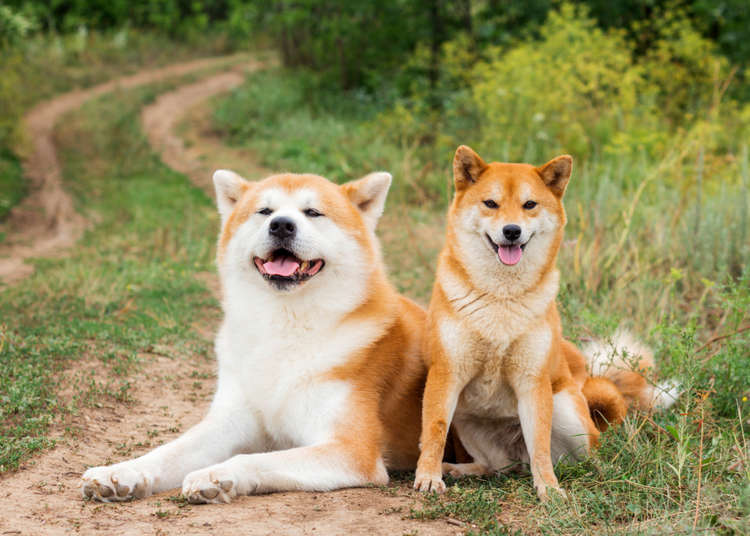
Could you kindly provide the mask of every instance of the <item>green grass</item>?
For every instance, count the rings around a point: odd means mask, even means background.
[[[21,164],[16,156],[8,150],[0,149],[0,223],[6,218],[11,208],[17,204],[24,196],[26,192],[26,185]],[[0,236],[0,242],[2,242],[2,236]]]
[[[632,415],[624,425],[603,435],[602,448],[584,463],[558,465],[558,475],[570,498],[539,505],[528,475],[449,481],[450,489],[444,497],[431,496],[410,514],[417,518],[452,517],[477,526],[475,533],[658,534],[704,531],[727,534],[747,532],[750,512],[750,461],[746,439],[750,386],[750,252],[744,221],[748,210],[746,155],[731,180],[708,179],[701,197],[696,197],[693,168],[686,163],[697,146],[695,132],[675,137],[673,153],[666,153],[659,159],[597,157],[578,163],[565,200],[570,220],[559,263],[564,278],[559,299],[567,336],[608,335],[620,324],[628,325],[655,347],[661,375],[681,380],[685,393],[675,409],[654,416]],[[229,143],[251,149],[267,168],[320,173],[340,183],[377,168],[394,172],[394,187],[379,230],[391,276],[399,289],[425,304],[431,290],[435,260],[442,243],[445,209],[451,194],[450,164],[453,153],[436,154],[434,139],[409,145],[385,104],[356,93],[335,92],[316,86],[314,76],[299,72],[273,71],[251,75],[244,87],[218,102],[215,109],[216,126]],[[496,158],[509,158],[498,147]],[[457,135],[447,131],[434,137]],[[406,485],[413,475],[401,478]]]
[[[0,381],[0,472],[10,470],[31,453],[48,445],[47,426],[54,419],[106,400],[128,401],[129,377],[142,361],[151,358],[155,346],[170,345],[178,355],[208,357],[210,346],[191,329],[192,323],[217,314],[217,304],[194,274],[212,269],[216,219],[212,201],[180,175],[165,168],[152,153],[139,129],[139,108],[154,97],[156,88],[117,94],[92,103],[62,121],[57,134],[65,175],[75,194],[79,210],[97,222],[67,258],[36,261],[36,273],[18,285],[0,291],[0,361],[3,371]],[[71,378],[65,371],[76,364],[85,371]],[[58,394],[67,387],[75,393],[71,399],[63,399]],[[88,376],[86,366],[96,368],[99,374]]]

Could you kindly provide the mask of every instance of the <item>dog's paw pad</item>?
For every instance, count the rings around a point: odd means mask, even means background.
[[[213,469],[205,469],[194,472],[187,475],[183,483],[182,493],[189,503],[195,504],[216,503],[229,503],[237,494],[237,486],[234,479],[228,473],[226,469],[217,468]]]
[[[119,466],[97,467],[87,470],[81,478],[81,491],[83,499],[88,499],[105,502],[126,501],[135,498],[142,498],[151,494],[153,485],[153,480],[147,473],[121,465]]]
[[[202,490],[201,489],[200,493],[203,497],[209,500],[213,500],[217,497],[219,493],[219,489],[215,488],[210,488]]]

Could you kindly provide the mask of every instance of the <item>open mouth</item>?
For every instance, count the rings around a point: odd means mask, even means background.
[[[499,259],[503,264],[511,266],[516,264],[521,260],[523,252],[527,243],[531,240],[531,236],[524,244],[515,244],[501,245],[494,242],[488,233],[486,237]]]
[[[258,257],[254,257],[254,263],[260,274],[269,281],[283,285],[294,284],[303,282],[312,277],[321,271],[325,264],[324,259],[304,260],[300,259],[290,251],[282,248],[274,251],[265,259]]]

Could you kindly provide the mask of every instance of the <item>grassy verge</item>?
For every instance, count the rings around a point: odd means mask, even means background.
[[[679,155],[696,147],[689,134],[662,161],[633,158],[590,159],[578,165],[566,199],[569,216],[568,239],[559,258],[564,281],[560,297],[565,329],[570,337],[592,334],[607,335],[621,322],[632,326],[656,348],[661,372],[682,381],[685,393],[674,410],[652,416],[634,415],[622,426],[603,435],[601,450],[580,464],[560,464],[558,474],[571,500],[556,500],[539,507],[528,475],[452,481],[445,497],[431,497],[411,514],[418,518],[453,517],[476,525],[481,534],[560,533],[578,534],[691,532],[700,530],[728,534],[746,530],[750,506],[750,468],[746,441],[750,369],[749,348],[750,274],[748,245],[743,242],[742,213],[747,211],[747,195],[738,179],[704,190],[702,200],[671,179]],[[316,172],[341,182],[378,168],[393,171],[396,182],[379,231],[392,278],[402,291],[425,303],[430,293],[435,259],[443,237],[443,215],[451,193],[450,153],[435,155],[432,148],[401,143],[404,138],[383,104],[360,94],[334,92],[316,86],[309,74],[278,71],[252,75],[244,87],[218,102],[215,111],[216,127],[230,143],[251,150],[268,168]],[[385,123],[395,130],[382,130]]]
[[[15,154],[6,149],[0,148],[0,222],[4,220],[11,208],[17,204],[24,197],[26,190],[26,185],[23,177],[21,164]],[[0,243],[4,239],[0,234]]]
[[[4,371],[0,379],[0,471],[12,469],[27,455],[49,444],[48,424],[62,415],[107,399],[128,402],[129,376],[157,345],[170,345],[178,354],[208,356],[209,346],[190,326],[218,312],[215,301],[195,276],[196,272],[211,270],[216,222],[212,203],[204,193],[192,187],[184,177],[166,169],[152,153],[138,126],[140,106],[152,99],[159,88],[153,87],[99,99],[63,120],[57,134],[65,177],[76,179],[67,185],[74,190],[79,209],[96,223],[66,259],[39,260],[34,275],[15,286],[0,291],[0,362]],[[68,369],[93,364],[102,374],[80,377],[62,373]],[[73,391],[73,399],[63,399],[57,394],[66,389]]]

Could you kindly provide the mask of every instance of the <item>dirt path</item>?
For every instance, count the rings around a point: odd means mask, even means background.
[[[26,133],[32,144],[30,152],[23,161],[24,172],[29,180],[31,193],[25,200],[12,210],[8,220],[3,226],[7,231],[7,237],[0,247],[0,281],[10,284],[19,280],[33,272],[33,267],[25,262],[28,258],[57,255],[72,245],[81,235],[85,227],[85,221],[75,210],[72,198],[62,187],[61,172],[53,140],[53,129],[58,120],[66,113],[79,107],[89,100],[119,88],[127,89],[198,71],[230,64],[235,64],[248,57],[242,55],[203,59],[140,72],[136,74],[107,82],[90,88],[70,92],[37,105],[24,118]]]
[[[168,441],[200,420],[209,404],[215,383],[213,362],[196,360],[191,356],[173,355],[170,348],[143,355],[141,371],[132,379],[132,404],[108,406],[84,411],[52,429],[50,435],[59,441],[56,447],[32,459],[14,473],[0,477],[0,497],[4,498],[0,515],[0,534],[216,534],[441,534],[458,534],[466,529],[447,521],[418,521],[407,517],[419,500],[406,484],[388,489],[354,489],[325,493],[287,493],[239,498],[230,505],[187,506],[170,493],[124,504],[100,504],[82,501],[78,487],[80,475],[87,466],[120,461],[144,453],[163,441]],[[224,147],[208,128],[208,107],[196,106],[212,96],[237,86],[243,79],[237,72],[224,72],[163,95],[142,111],[142,123],[149,139],[168,165],[187,175],[199,186],[210,191],[210,172],[217,167],[232,167],[249,175],[263,172],[248,154]],[[53,177],[40,182],[41,188],[51,187],[56,194],[43,194],[40,198],[66,199],[67,207],[52,203],[47,214],[56,223],[48,233],[35,235],[55,244],[49,249],[31,247],[35,255],[54,251],[73,242],[84,226],[72,210],[70,199],[61,188],[59,170],[50,137],[53,121],[46,124],[48,145],[44,148],[52,163]],[[198,123],[187,135],[187,145],[172,130],[186,112]],[[75,106],[60,98],[57,106],[41,105],[56,117]],[[99,368],[96,361],[78,363],[68,374],[83,374]],[[212,339],[216,326],[195,326],[204,338]],[[202,278],[215,293],[218,287],[214,274],[203,274]],[[71,99],[79,104],[95,95],[88,91],[85,98]],[[148,80],[144,73],[130,79]],[[66,433],[66,427],[79,431],[74,434]],[[99,95],[107,90],[97,89]]]

